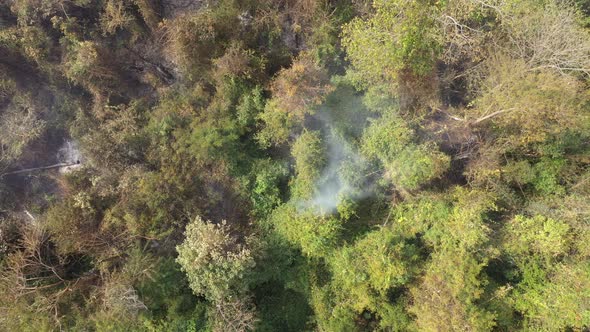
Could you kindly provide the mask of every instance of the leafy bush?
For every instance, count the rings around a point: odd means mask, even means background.
[[[309,199],[314,195],[316,187],[316,183],[326,162],[326,152],[321,140],[319,132],[304,131],[293,144],[292,149],[292,154],[295,161],[295,170],[296,176],[291,186],[292,190],[292,196],[296,199]]]
[[[338,241],[342,227],[341,222],[333,217],[317,216],[312,211],[306,212],[299,212],[294,204],[287,203],[280,206],[275,210],[271,216],[271,220],[278,233],[302,251],[306,255],[312,257],[323,257],[329,254],[336,245]]]
[[[239,294],[245,291],[247,285],[242,282],[248,272],[254,265],[254,260],[251,251],[233,237],[230,232],[229,226],[224,222],[217,224],[205,221],[198,217],[188,224],[185,233],[185,239],[182,244],[177,247],[178,255],[177,261],[187,275],[190,287],[196,295],[201,295],[213,301],[219,301],[235,294]]]
[[[439,178],[448,169],[450,161],[449,157],[438,151],[435,146],[428,144],[415,144],[413,131],[405,125],[404,121],[400,118],[389,116],[388,117],[372,121],[371,125],[366,129],[363,137],[362,148],[363,153],[369,157],[374,158],[380,161],[392,182],[403,189],[416,189],[421,185],[433,179]]]
[[[435,19],[437,11],[444,5],[440,2],[430,1],[421,2],[409,1],[391,1],[377,0],[372,2],[376,13],[366,19],[356,18],[346,25],[343,30],[343,44],[354,67],[359,74],[359,80],[363,85],[378,84],[383,81],[396,84],[402,72],[407,69],[418,75],[427,75],[433,70],[436,57],[441,49],[439,33]]]
[[[539,215],[530,218],[521,215],[517,215],[510,221],[505,230],[509,238],[505,245],[508,251],[516,255],[528,255],[529,252],[537,253],[548,258],[567,254],[569,248],[570,228],[567,224]]]

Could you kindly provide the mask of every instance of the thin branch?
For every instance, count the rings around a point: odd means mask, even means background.
[[[474,121],[473,124],[477,124],[488,119],[503,113],[511,111],[515,109],[516,108],[508,108],[510,109],[505,109],[494,112],[488,115],[482,117]]]

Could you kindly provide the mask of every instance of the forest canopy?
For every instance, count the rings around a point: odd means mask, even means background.
[[[590,323],[590,0],[95,0],[0,0],[0,331],[427,331],[588,331]]]

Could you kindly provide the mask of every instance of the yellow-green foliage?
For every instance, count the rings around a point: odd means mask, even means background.
[[[434,67],[435,58],[440,50],[440,32],[436,28],[436,15],[442,5],[440,1],[395,1],[377,0],[373,2],[375,13],[367,19],[356,18],[343,28],[343,44],[356,71],[360,83],[368,85],[384,81],[389,83],[396,84],[401,73],[406,70],[422,75],[428,74]]]
[[[416,189],[421,185],[429,181],[440,177],[448,169],[450,161],[449,157],[439,151],[431,144],[416,144],[413,131],[405,125],[403,118],[388,115],[383,118],[374,120],[365,131],[362,148],[364,154],[381,162],[388,176],[394,184],[404,189]]]
[[[205,70],[212,59],[222,55],[223,43],[233,36],[238,26],[238,9],[232,5],[225,5],[221,6],[216,6],[212,9],[203,9],[195,13],[188,13],[180,16],[170,21],[165,21],[164,25],[167,30],[168,42],[168,46],[166,50],[186,77],[191,80],[200,80],[205,74]]]
[[[565,254],[576,256],[580,259],[585,259],[590,256],[590,248],[584,244],[590,240],[590,225],[587,220],[590,220],[590,207],[584,203],[588,200],[588,195],[579,195],[574,194],[565,196],[558,195],[550,196],[546,196],[530,202],[526,213],[533,215],[542,220],[547,220],[551,219],[561,229],[569,228],[569,232],[562,234],[561,241],[561,245],[570,245],[572,249]],[[530,226],[538,229],[542,225],[532,224]],[[566,247],[561,248],[566,250]],[[522,217],[526,219],[531,218]]]
[[[583,107],[588,101],[588,95],[579,81],[573,77],[553,72],[545,69],[533,71],[527,69],[523,61],[499,57],[490,63],[489,75],[481,87],[481,96],[475,101],[477,121],[482,124],[489,123],[502,132],[503,139],[507,144],[520,146],[536,142],[541,142],[554,135],[558,135],[568,129],[587,129],[590,122],[590,114]]]
[[[295,177],[292,184],[293,196],[296,199],[309,199],[314,195],[316,187],[316,181],[318,181],[322,170],[326,162],[326,152],[321,140],[320,132],[304,131],[293,144],[291,153],[295,161]]]
[[[258,134],[258,138],[264,147],[274,144],[280,144],[286,142],[294,126],[302,124],[307,116],[314,113],[317,106],[323,102],[327,94],[332,91],[326,71],[320,67],[309,53],[303,53],[292,63],[291,67],[281,70],[273,80],[271,86],[272,99],[266,105],[264,112],[260,114],[259,118],[264,123],[264,127]]]
[[[188,331],[192,332],[299,331],[586,331],[590,326],[590,124],[588,78],[590,74],[589,1],[533,0],[239,0],[0,0],[0,331]],[[43,167],[61,161],[64,141],[80,147],[80,167]]]
[[[370,310],[382,315],[382,302],[386,302],[388,292],[409,282],[419,268],[418,259],[418,249],[414,246],[405,242],[401,237],[395,235],[390,228],[381,228],[371,232],[351,245],[339,248],[329,260],[333,276],[333,283],[340,296],[346,298],[351,307],[359,314],[364,310]]]
[[[335,297],[334,290],[328,285],[321,287],[316,286],[312,288],[310,298],[310,303],[313,308],[318,327],[323,331],[350,331],[355,330],[356,327],[355,320],[357,316],[353,309],[344,301],[339,301]]]
[[[177,261],[187,275],[190,286],[195,294],[204,296],[213,301],[218,301],[236,294],[240,294],[244,289],[245,285],[242,281],[245,275],[254,265],[252,254],[250,250],[234,238],[230,233],[229,227],[225,221],[215,225],[198,217],[188,224],[185,233],[185,239],[182,244],[177,247],[178,255]]]
[[[494,314],[476,305],[484,291],[485,283],[480,275],[485,265],[473,258],[472,254],[462,249],[447,248],[449,249],[434,252],[427,267],[426,272],[418,286],[411,289],[412,303],[408,310],[416,316],[415,325],[417,330],[424,331],[452,331],[461,330],[488,331],[492,329],[495,324],[494,319]]]
[[[103,91],[106,92],[112,92],[119,86],[120,80],[119,73],[112,66],[108,51],[95,42],[89,41],[72,41],[68,55],[64,60],[64,74],[69,80],[86,88],[93,92]]]
[[[283,144],[288,140],[291,133],[291,129],[295,122],[290,118],[288,113],[280,111],[278,108],[278,102],[271,100],[267,102],[264,111],[258,117],[258,119],[264,122],[264,128],[257,133],[256,137],[262,147],[267,147],[274,145]]]
[[[280,206],[274,211],[270,218],[277,232],[289,242],[299,249],[306,255],[312,257],[325,257],[334,249],[338,242],[342,228],[342,222],[332,216],[319,216],[315,215],[314,211],[299,211],[295,204],[289,203]]]
[[[129,27],[133,20],[127,9],[127,5],[124,1],[120,0],[111,0],[106,2],[104,9],[104,12],[101,16],[101,25],[103,30],[105,34],[112,34],[116,32],[120,29],[125,29]]]
[[[521,215],[516,215],[508,224],[505,230],[507,234],[508,238],[505,245],[507,250],[514,255],[528,255],[529,252],[534,252],[542,255],[548,258],[566,254],[569,249],[570,227],[565,223],[548,218],[541,215],[537,215],[529,218]]]
[[[534,263],[524,267],[523,279],[514,295],[515,307],[525,314],[524,326],[526,330],[537,331],[549,331],[562,330],[568,327],[576,329],[582,329],[590,323],[590,271],[586,262],[569,262],[565,264],[558,264],[550,268],[548,273],[538,266],[534,266]]]
[[[445,218],[436,220],[431,218],[431,227],[425,234],[425,239],[436,249],[460,248],[464,250],[473,250],[488,245],[489,235],[491,230],[486,218],[488,213],[498,210],[492,193],[479,190],[470,190],[459,187],[455,187],[452,191],[448,193],[443,202],[450,200],[451,206],[449,212]],[[441,216],[439,211],[435,210],[433,214]],[[493,258],[493,251],[486,254]],[[436,203],[432,207],[439,208]]]

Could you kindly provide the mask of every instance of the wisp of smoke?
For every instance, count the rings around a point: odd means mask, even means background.
[[[335,212],[338,206],[343,199],[351,199],[356,200],[367,196],[370,191],[371,186],[363,175],[366,169],[366,161],[355,150],[331,125],[328,116],[324,114],[319,117],[326,127],[328,132],[323,138],[326,145],[327,158],[327,162],[316,185],[315,195],[311,199],[298,204],[300,208],[306,210],[311,209],[318,214],[331,214]]]

